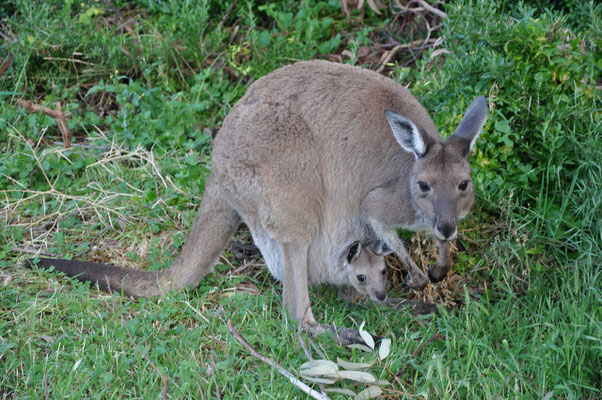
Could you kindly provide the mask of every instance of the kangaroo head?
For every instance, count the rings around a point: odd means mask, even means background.
[[[348,280],[355,289],[362,294],[368,295],[373,301],[382,302],[387,298],[386,285],[386,268],[384,260],[384,255],[391,252],[383,242],[377,242],[375,245],[363,247],[360,241],[356,241],[347,246],[342,256],[348,273]]]
[[[410,189],[414,203],[429,224],[429,228],[433,236],[440,241],[446,241],[454,239],[457,233],[457,220],[464,217],[474,203],[474,190],[471,178],[471,170],[467,158],[476,141],[484,124],[486,116],[486,100],[480,95],[471,104],[453,135],[443,142],[427,134],[424,130],[402,115],[392,110],[385,110],[385,115],[400,146],[415,156],[416,160],[410,174]]]

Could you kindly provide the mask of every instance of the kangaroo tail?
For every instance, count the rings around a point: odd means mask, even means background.
[[[39,266],[46,268],[53,266],[59,271],[82,281],[89,281],[97,284],[103,290],[123,291],[126,296],[141,297],[159,296],[166,291],[177,289],[187,286],[196,286],[204,276],[211,272],[217,262],[222,251],[241,222],[239,215],[228,203],[213,172],[206,183],[205,191],[198,215],[190,234],[180,254],[173,264],[165,270],[157,271],[144,271],[104,264],[60,259],[40,259]],[[30,267],[34,265],[32,260],[27,260],[25,266]]]
[[[42,258],[36,264],[33,259],[25,260],[25,266],[31,268],[35,266],[47,269],[51,267],[81,281],[89,281],[98,285],[99,288],[106,291],[115,291],[119,292],[123,291],[124,295],[136,297],[156,296],[161,294],[160,285],[159,287],[160,277],[165,271],[145,271],[104,264],[73,260]]]

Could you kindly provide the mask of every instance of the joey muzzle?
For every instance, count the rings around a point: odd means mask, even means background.
[[[374,293],[373,298],[374,301],[381,302],[385,301],[387,298],[387,292],[385,291],[378,291]]]

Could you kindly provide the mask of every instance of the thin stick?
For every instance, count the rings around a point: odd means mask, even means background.
[[[210,355],[211,363],[212,364],[211,369],[211,374],[213,378],[215,386],[217,398],[220,400],[222,399],[221,392],[220,392],[217,380],[215,373],[215,367],[213,351],[212,351]]]
[[[96,65],[93,63],[80,60],[71,58],[55,57],[45,57],[42,59],[52,61],[64,61],[81,64],[92,66]]]
[[[419,4],[420,4],[428,11],[438,16],[442,19],[443,19],[447,18],[447,14],[444,12],[432,6],[424,0],[417,0]]]
[[[236,4],[238,0],[234,0],[230,5],[224,16],[221,21],[219,26],[222,27],[230,14],[232,10]]]
[[[69,148],[71,143],[72,134],[67,125],[66,119],[62,111],[60,101],[56,106],[56,110],[50,109],[50,108],[35,104],[30,101],[20,100],[20,105],[30,112],[37,112],[41,111],[45,114],[55,119],[62,136],[63,141],[65,148]]]
[[[436,334],[428,339],[412,353],[412,358],[415,358],[421,350],[423,350],[425,346],[432,342],[433,340],[437,339],[446,340],[446,337],[440,334]],[[397,372],[396,377],[401,377],[406,371],[409,366],[409,364],[408,363],[398,374]]]
[[[416,350],[412,353],[413,358],[415,358],[422,349],[424,349],[424,347],[436,339],[446,340],[446,337],[440,334],[436,334],[428,339]]]
[[[312,357],[302,336],[302,330],[303,324],[301,321],[298,326],[298,338],[300,342],[301,346],[309,361],[311,361]],[[317,383],[320,388],[322,395],[326,396],[328,398],[325,387],[323,383]],[[304,313],[304,317],[303,319],[304,321],[306,317],[309,310],[311,306],[311,303],[309,303],[306,308]]]
[[[123,327],[125,328],[131,342],[134,347],[147,361],[158,374],[161,378],[163,386],[162,396],[162,400],[167,400],[167,386],[168,382],[167,377],[162,374],[162,373],[156,366],[145,352],[141,350],[134,340],[131,334],[123,316],[118,310],[114,299],[113,304],[113,310],[116,316],[119,315]],[[109,282],[107,278],[107,283],[110,293],[113,293],[110,287]]]
[[[414,41],[409,43],[397,45],[383,56],[379,68],[377,68],[376,72],[380,73],[384,70],[386,66],[396,54],[399,50],[413,47],[420,44],[424,43],[425,41],[421,39]]]
[[[9,251],[15,252],[38,255],[51,256],[52,254],[45,252],[42,251],[38,249],[33,249],[17,247],[12,247]]]
[[[295,377],[294,375],[284,368],[278,363],[255,350],[240,334],[233,326],[231,320],[227,320],[227,325],[228,329],[235,339],[255,357],[267,364],[277,369],[279,373],[289,379],[290,382],[308,395],[317,400],[328,400],[328,398],[315,391]]]
[[[11,64],[14,58],[14,54],[10,53],[0,62],[0,77],[4,72]]]
[[[47,400],[49,399],[48,386],[48,366],[46,361],[46,368],[45,369],[43,382],[44,386],[44,399]],[[49,360],[45,360],[47,361]]]

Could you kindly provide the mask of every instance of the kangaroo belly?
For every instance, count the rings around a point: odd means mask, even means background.
[[[266,265],[269,271],[274,278],[282,282],[284,278],[284,274],[283,267],[284,263],[282,251],[279,243],[275,240],[271,238],[267,232],[261,229],[251,229],[251,233],[255,244],[259,249],[266,263]]]
[[[311,246],[309,250],[308,267],[308,280],[310,285],[317,285],[326,283],[349,286],[347,272],[337,266],[333,260],[329,260],[328,255],[320,254],[316,254],[316,249]],[[283,282],[284,276],[284,263],[283,256],[280,244],[269,235],[264,229],[250,229],[255,244],[259,249],[265,260],[267,268],[272,276],[279,281]]]

